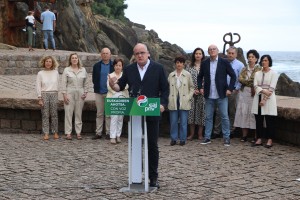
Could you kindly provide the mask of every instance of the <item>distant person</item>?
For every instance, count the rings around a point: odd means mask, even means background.
[[[48,50],[48,39],[50,39],[52,46],[52,47],[55,52],[56,47],[55,44],[54,36],[54,32],[56,27],[56,18],[54,13],[50,11],[48,6],[45,6],[45,11],[41,13],[41,19],[43,26],[42,24],[42,29],[44,37],[44,46],[45,50]]]
[[[247,52],[248,65],[243,68],[241,72],[239,77],[239,81],[241,84],[241,86],[239,94],[239,98],[237,106],[235,118],[234,122],[234,126],[237,127],[241,128],[242,132],[242,136],[241,140],[242,142],[246,142],[247,140],[249,129],[255,130],[256,128],[255,118],[251,111],[253,101],[253,97],[255,92],[254,89],[253,84],[255,73],[261,69],[258,63],[259,55],[259,54],[256,50],[252,49]]]
[[[231,135],[234,134],[235,130],[234,123],[236,110],[237,104],[238,94],[241,87],[241,84],[238,79],[244,65],[242,62],[236,59],[237,57],[238,50],[236,47],[232,46],[226,50],[227,54],[227,58],[231,65],[234,71],[237,78],[234,86],[234,90],[233,90],[231,95],[228,96],[228,111],[230,123],[230,127]],[[218,109],[217,108],[216,113],[214,127],[214,134],[217,135],[221,133],[221,121]],[[227,76],[227,80],[228,86],[230,83],[230,76]]]
[[[108,74],[112,73],[114,70],[113,62],[111,60],[111,51],[107,48],[103,48],[101,51],[100,55],[102,60],[93,65],[92,80],[94,86],[95,100],[97,112],[96,117],[96,133],[94,137],[92,138],[93,140],[100,139],[102,138],[102,134],[104,121],[104,110],[105,99],[107,95],[108,90],[107,85],[107,80]],[[107,114],[105,117],[106,139],[110,139],[110,118]]]
[[[272,63],[272,59],[270,55],[262,55],[260,62],[261,67],[262,65],[262,70],[255,73],[254,82],[255,94],[252,107],[252,112],[255,116],[256,122],[257,139],[253,146],[258,146],[262,145],[263,129],[264,119],[266,123],[266,136],[267,142],[264,147],[268,148],[272,148],[275,132],[275,128],[277,112],[277,107],[275,91],[279,75],[275,71],[271,69]]]
[[[131,90],[134,96],[138,94],[147,96],[149,98],[160,98],[160,111],[163,112],[167,108],[169,92],[169,88],[167,79],[165,71],[162,65],[153,61],[149,59],[150,54],[145,44],[139,43],[134,47],[133,51],[136,61],[124,68],[123,75],[116,84],[116,78],[109,79],[110,87],[116,91],[123,91],[128,83],[130,92]],[[159,153],[158,146],[157,142],[159,134],[159,123],[160,117],[146,117],[147,128],[148,144],[149,171],[150,187],[155,187],[159,188],[158,177],[158,169]]]
[[[32,49],[33,43],[33,39],[35,32],[35,23],[36,25],[35,19],[33,15],[34,15],[34,11],[29,11],[28,14],[25,19],[26,23],[26,27],[28,39],[28,43],[29,51],[34,51],[33,47]]]
[[[88,75],[85,68],[82,65],[81,61],[76,53],[71,53],[68,60],[70,65],[64,69],[62,77],[62,91],[64,100],[65,120],[65,134],[67,140],[72,140],[72,119],[74,113],[75,119],[75,130],[78,140],[82,139],[81,133],[82,129],[82,111],[84,104],[85,98],[87,97],[88,89]]]
[[[38,97],[38,103],[41,107],[42,117],[42,130],[44,135],[43,140],[49,140],[50,129],[54,134],[54,139],[59,139],[58,130],[58,116],[57,112],[58,94],[59,74],[57,70],[58,64],[55,58],[51,56],[45,56],[40,60],[39,64],[44,70],[39,71],[37,75],[36,86]],[[51,117],[51,128],[49,121]]]
[[[175,71],[171,72],[168,77],[169,87],[170,89],[168,109],[169,109],[170,121],[170,131],[171,141],[170,145],[172,146],[176,144],[178,139],[180,140],[180,144],[181,146],[185,145],[187,137],[187,128],[188,114],[191,107],[191,99],[193,98],[194,90],[194,84],[190,73],[184,69],[185,59],[183,56],[177,56],[174,61],[175,65]],[[179,126],[178,124],[179,121]]]
[[[188,121],[190,134],[187,138],[187,140],[192,140],[194,137],[196,126],[198,126],[197,138],[200,140],[204,139],[203,138],[203,130],[205,123],[205,99],[198,89],[197,78],[201,68],[201,62],[205,60],[205,54],[203,50],[203,49],[198,47],[193,51],[190,66],[189,66],[185,69],[191,74],[194,85],[194,94],[192,99],[191,100],[191,108],[188,115]]]
[[[218,53],[219,51],[216,45],[213,44],[208,47],[208,53],[211,57],[202,62],[200,72],[197,79],[198,81],[198,88],[200,89],[200,93],[204,94],[205,100],[205,112],[206,116],[205,125],[205,138],[201,144],[207,144],[211,143],[211,136],[213,125],[213,118],[215,106],[217,104],[221,116],[222,126],[222,130],[224,141],[224,146],[230,146],[230,126],[228,114],[228,100],[227,96],[231,95],[236,81],[236,76],[229,62],[225,59],[218,57]],[[230,85],[227,84],[227,75],[231,76],[230,77]]]
[[[124,116],[122,115],[111,115],[110,118],[110,141],[112,144],[121,143],[121,136],[123,124],[123,120]],[[113,62],[114,70],[115,71],[109,74],[110,78],[116,77],[116,81],[122,77],[123,72],[122,72],[124,64],[124,61],[120,58],[116,58]],[[129,97],[128,88],[128,84],[123,91],[115,92],[109,85],[109,81],[107,81],[107,85],[108,89],[107,98],[127,98]]]

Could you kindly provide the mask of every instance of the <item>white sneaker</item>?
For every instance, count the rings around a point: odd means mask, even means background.
[[[22,31],[26,32],[26,28],[23,28]]]
[[[35,35],[36,33],[34,30],[33,34]]]

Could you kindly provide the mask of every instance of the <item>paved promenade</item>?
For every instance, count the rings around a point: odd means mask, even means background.
[[[105,199],[300,199],[300,182],[295,180],[300,177],[300,148],[276,143],[271,149],[260,147],[252,148],[249,143],[242,143],[237,139],[233,139],[231,147],[223,147],[221,139],[215,139],[210,145],[202,145],[196,140],[190,142],[183,146],[170,146],[167,138],[159,138],[160,153],[159,178],[161,187],[158,191],[151,193],[122,193],[118,190],[127,185],[127,139],[122,137],[122,143],[117,145],[111,145],[108,140],[91,140],[91,135],[85,136],[83,140],[79,141],[75,139],[68,141],[64,139],[45,141],[41,140],[41,135],[35,134],[10,134],[0,133],[0,199]]]

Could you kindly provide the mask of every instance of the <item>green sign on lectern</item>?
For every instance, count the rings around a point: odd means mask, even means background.
[[[146,96],[142,95],[136,98],[106,98],[105,101],[105,114],[108,115],[120,115],[139,116],[160,116],[160,99],[158,98],[147,98]]]

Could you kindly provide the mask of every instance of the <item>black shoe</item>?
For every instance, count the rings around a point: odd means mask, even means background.
[[[110,140],[110,135],[108,134],[106,134],[105,138],[106,140]]]
[[[172,146],[176,145],[176,141],[173,141],[173,139],[170,143],[171,147]]]
[[[245,136],[243,137],[242,137],[240,141],[243,142],[247,142],[247,137]]]
[[[185,141],[180,141],[180,146],[184,146],[185,145]]]
[[[150,187],[156,187],[158,190],[160,187],[160,186],[157,180],[158,179],[150,179]]]
[[[253,143],[251,146],[253,147],[262,146],[263,144],[262,143],[258,144],[257,143]]]
[[[266,148],[271,148],[273,145],[272,144],[270,145],[267,144],[263,146]]]
[[[92,141],[93,140],[101,139],[102,137],[102,135],[100,135],[96,134],[96,135],[92,137]]]
[[[205,144],[210,144],[211,142],[211,140],[209,139],[205,139],[199,144],[207,145]]]

